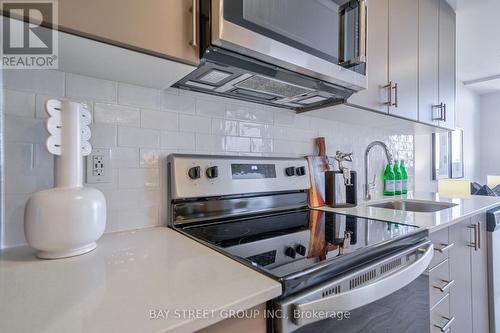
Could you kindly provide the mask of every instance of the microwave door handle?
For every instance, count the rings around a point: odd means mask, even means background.
[[[433,256],[433,244],[426,244],[426,246],[418,249],[424,252],[422,256],[412,264],[369,284],[341,293],[303,303],[293,304],[294,313],[304,313],[323,310],[328,311],[349,311],[371,303],[383,298],[404,287],[410,283],[423,273],[425,272]],[[320,318],[314,318],[314,316],[300,315],[294,316],[293,321],[296,325],[302,326],[322,319]]]
[[[346,68],[361,64],[366,63],[366,5],[365,0],[358,0],[358,4],[357,8],[358,12],[358,20],[357,27],[358,33],[357,48],[355,56],[351,59],[345,59],[345,47],[346,43],[345,38],[345,27],[346,21],[345,16],[348,10],[344,9],[341,11],[340,18],[339,41],[340,39],[339,48],[339,61],[340,65]]]

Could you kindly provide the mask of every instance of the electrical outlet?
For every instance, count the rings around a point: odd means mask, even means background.
[[[92,152],[85,158],[87,159],[86,182],[87,184],[104,183],[110,183],[112,180],[110,161],[110,149],[92,149]]]

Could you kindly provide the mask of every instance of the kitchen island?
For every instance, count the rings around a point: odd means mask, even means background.
[[[34,251],[27,247],[14,248],[0,252],[0,332],[184,332],[192,332],[206,327],[225,318],[235,311],[248,309],[281,295],[281,284],[168,228],[157,227],[132,231],[107,234],[100,239],[96,250],[85,255],[57,260],[41,260],[35,258]]]

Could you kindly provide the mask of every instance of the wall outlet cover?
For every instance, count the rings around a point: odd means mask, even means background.
[[[86,183],[89,184],[104,183],[108,183],[112,182],[112,178],[110,160],[110,149],[95,148],[86,158]]]

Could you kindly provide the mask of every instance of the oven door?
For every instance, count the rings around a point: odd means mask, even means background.
[[[349,88],[356,91],[366,88],[365,66],[366,62],[366,9],[365,0],[226,0],[211,0],[211,44],[255,58],[286,69]]]
[[[430,331],[429,290],[429,284],[428,277],[425,273],[433,255],[433,247],[430,241],[426,241],[411,248],[357,269],[350,273],[295,295],[274,301],[273,305],[276,315],[273,324],[274,330],[279,333],[298,332],[340,332],[421,333]]]

